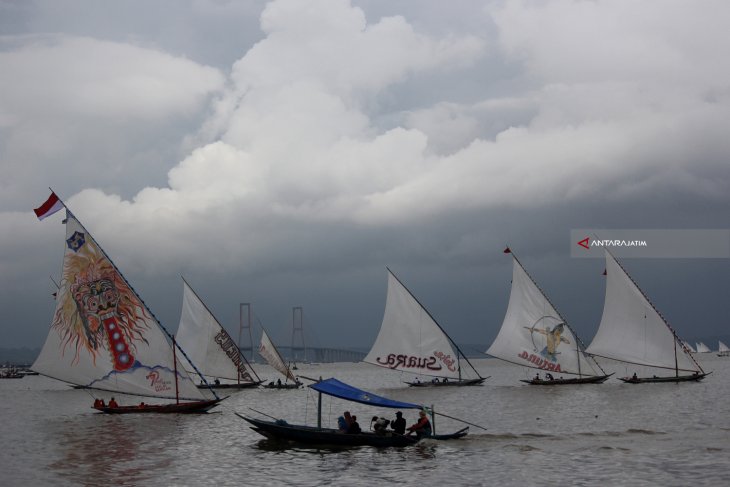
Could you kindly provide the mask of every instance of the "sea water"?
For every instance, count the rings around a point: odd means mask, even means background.
[[[297,373],[309,377],[334,377],[375,393],[404,401],[435,406],[436,411],[483,427],[471,426],[467,438],[444,442],[427,441],[405,448],[321,448],[285,445],[265,440],[233,412],[265,418],[261,413],[295,423],[316,424],[317,393],[308,388],[296,390],[251,389],[233,393],[209,415],[103,415],[91,409],[93,398],[86,392],[38,375],[16,380],[0,380],[0,416],[3,421],[0,452],[0,485],[7,486],[110,486],[295,485],[299,486],[444,485],[629,485],[726,485],[730,469],[730,359],[707,354],[695,356],[710,375],[700,383],[626,385],[613,377],[603,384],[548,387],[530,386],[518,381],[534,376],[534,371],[489,358],[472,361],[483,376],[492,376],[480,387],[409,388],[402,382],[413,377],[362,363],[301,364]],[[372,415],[393,417],[395,412],[324,397],[322,409],[323,423],[332,427],[345,409],[357,415],[361,428],[368,429]],[[459,421],[436,415],[436,432],[447,433],[464,427]],[[255,364],[261,378],[276,380],[277,374],[267,366]],[[608,371],[621,376],[634,372],[622,365]],[[405,410],[408,425],[416,421],[416,411]],[[140,400],[116,396],[125,405]]]

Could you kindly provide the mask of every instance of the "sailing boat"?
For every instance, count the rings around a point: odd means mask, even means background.
[[[396,446],[400,447],[416,444],[422,437],[431,440],[448,440],[462,438],[468,434],[468,427],[449,434],[432,434],[421,437],[398,434],[390,431],[381,433],[362,431],[355,433],[345,433],[338,429],[322,427],[322,394],[328,395],[346,400],[380,408],[407,409],[419,409],[427,411],[433,419],[435,413],[432,407],[428,409],[421,405],[393,400],[359,389],[333,378],[329,378],[307,386],[318,392],[317,426],[291,424],[286,421],[258,412],[276,421],[261,420],[235,413],[239,417],[250,423],[253,430],[269,439],[287,441],[309,445],[366,446],[385,447]],[[469,424],[474,424],[440,413],[436,413]]]
[[[434,380],[421,382],[417,379],[406,383],[411,386],[457,386],[480,385],[486,378],[480,375],[458,347],[431,315],[388,268],[388,287],[386,305],[383,319],[379,333],[373,346],[363,361],[378,366],[410,373],[432,376]],[[462,358],[476,374],[476,378],[464,378],[462,372]]]
[[[696,345],[696,349],[697,353],[710,353],[711,351],[709,347],[705,344],[702,342],[697,342]]]
[[[273,381],[263,387],[278,389],[295,389],[300,387],[301,383],[294,375],[276,348],[266,332],[262,326],[262,336],[258,352],[267,362],[271,366],[282,374],[285,378],[285,383],[281,383],[280,378],[275,384]],[[291,383],[288,382],[291,379]]]
[[[720,357],[726,357],[730,356],[730,348],[725,344],[721,341],[719,341],[719,346],[717,355]]]
[[[513,276],[509,304],[500,331],[488,350],[487,354],[505,361],[545,371],[545,378],[541,379],[538,372],[534,379],[521,381],[533,385],[546,385],[602,383],[612,374],[607,375],[593,358],[585,354],[583,345],[574,331],[556,309],[528,273],[508,247],[504,252],[513,255]],[[555,378],[552,374],[565,374],[573,376],[568,378]]]
[[[674,331],[611,253],[606,250],[606,293],[602,318],[596,335],[587,349],[587,353],[627,363],[675,371],[673,376],[632,377],[619,378],[624,382],[635,383],[696,381],[703,379],[707,374],[695,360]]]
[[[187,355],[198,368],[206,380],[197,387],[207,388],[209,383],[215,388],[239,389],[257,387],[262,381],[248,363],[235,342],[183,277],[183,300],[180,320],[176,338],[178,344],[187,351]],[[186,370],[193,372],[192,366],[187,366]]]
[[[696,353],[696,350],[692,347],[690,343],[684,340],[682,342],[685,348],[687,348],[688,351],[692,353]]]
[[[67,209],[62,277],[57,296],[56,306],[48,336],[39,356],[32,367],[34,371],[85,389],[167,400],[165,404],[125,406],[95,404],[94,408],[105,413],[204,413],[222,401],[213,391],[214,399],[207,398],[180,364],[177,352],[185,353],[175,343],[174,339],[155,317],[107,255],[89,233],[53,192],[48,201],[35,212],[42,219],[63,208]]]

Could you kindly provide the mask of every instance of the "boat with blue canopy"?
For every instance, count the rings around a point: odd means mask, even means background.
[[[435,424],[433,407],[429,408],[422,405],[390,399],[352,386],[334,378],[318,381],[308,386],[318,392],[317,421],[316,426],[290,424],[284,420],[271,417],[273,421],[259,419],[235,413],[241,418],[250,423],[252,429],[268,439],[315,445],[354,446],[373,446],[380,447],[412,445],[424,438],[435,440],[445,440],[461,438],[468,434],[468,426],[451,434],[433,434],[421,437],[398,434],[392,431],[379,432],[363,431],[356,433],[347,433],[335,428],[322,427],[322,394],[371,406],[395,409],[414,409],[426,411],[431,417],[431,425]]]

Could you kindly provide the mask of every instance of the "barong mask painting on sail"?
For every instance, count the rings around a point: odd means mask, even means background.
[[[364,361],[377,366],[414,374],[418,374],[447,379],[437,384],[444,385],[476,385],[485,381],[431,315],[388,268],[388,286],[385,310],[380,330],[375,342]],[[472,368],[471,379],[462,376],[461,358]],[[411,385],[420,385],[421,383],[407,382]]]
[[[707,375],[695,360],[674,331],[660,314],[642,291],[610,252],[606,251],[606,291],[603,314],[596,335],[587,349],[588,353],[626,363],[673,371],[673,376],[632,377],[620,378],[621,381],[636,383],[643,382],[692,381],[702,379]]]
[[[602,382],[608,377],[594,359],[584,353],[583,347],[578,337],[526,271],[508,247],[503,253],[511,254],[513,262],[513,275],[509,303],[502,326],[497,336],[487,352],[491,356],[520,365],[543,370],[551,374],[568,374],[579,377],[582,382]],[[571,379],[571,384],[580,379]]]
[[[71,212],[67,210],[62,275],[57,294],[56,305],[47,339],[32,369],[44,375],[82,387],[139,396],[177,400],[206,401],[205,397],[177,361],[175,352],[160,324],[97,243]]]

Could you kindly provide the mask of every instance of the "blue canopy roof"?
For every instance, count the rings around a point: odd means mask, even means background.
[[[376,406],[399,409],[422,409],[421,405],[393,400],[367,392],[344,383],[334,378],[330,378],[313,384],[308,386],[322,393],[347,400]]]

